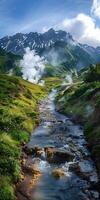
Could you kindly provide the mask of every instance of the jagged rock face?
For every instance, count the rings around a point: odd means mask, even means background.
[[[57,57],[58,63],[59,66],[62,63],[64,63],[64,66],[71,67],[75,67],[78,69],[89,66],[91,63],[95,63],[100,61],[100,47],[96,48],[91,47],[87,45],[83,45],[74,40],[70,34],[64,31],[60,30],[61,31],[56,31],[52,29],[50,29],[50,30],[44,33],[31,32],[28,34],[18,33],[15,35],[11,36],[7,36],[1,39],[0,40],[0,44],[1,48],[5,49],[6,51],[11,52],[15,54],[23,55],[25,51],[25,48],[29,47],[31,50],[35,50],[38,54],[44,56],[49,62],[52,58],[51,57],[53,56]]]
[[[34,49],[38,51],[42,50],[41,49],[49,47],[55,43],[55,42],[60,41],[68,42],[69,40],[73,42],[74,41],[71,35],[70,34],[63,31],[55,31],[52,29],[49,30],[49,31],[42,34],[35,32],[31,32],[28,34],[17,33],[16,35],[8,37],[8,36],[1,39],[0,42],[0,46],[4,49],[8,51],[10,51],[16,54],[23,54],[24,52],[24,48],[29,47],[30,47],[31,50]]]

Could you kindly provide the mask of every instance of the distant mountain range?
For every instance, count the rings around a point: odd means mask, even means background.
[[[32,50],[34,50],[40,55],[46,57],[46,58],[50,64],[55,65],[63,65],[69,67],[74,67],[78,69],[89,66],[91,64],[95,63],[100,62],[100,47],[95,48],[87,45],[85,44],[81,44],[74,40],[70,33],[61,30],[57,31],[51,29],[44,33],[31,32],[28,34],[18,33],[12,36],[7,36],[1,39],[0,40],[0,44],[1,48],[2,48],[8,52],[15,53],[13,54],[23,55],[25,51],[25,48],[28,47]]]

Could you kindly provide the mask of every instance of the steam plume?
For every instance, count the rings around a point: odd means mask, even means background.
[[[67,74],[65,79],[68,84],[72,84],[73,83],[72,74]]]
[[[34,50],[31,51],[30,48],[27,47],[25,50],[25,53],[22,60],[20,62],[20,66],[22,70],[23,75],[23,79],[27,80],[33,83],[38,83],[42,76],[44,71],[45,66],[45,62],[43,58],[41,58],[38,54],[37,56]]]
[[[44,56],[46,56],[46,57],[48,61],[52,66],[56,67],[63,63],[64,62],[68,61],[67,60],[67,59],[63,52],[60,51],[62,50],[57,49],[57,52],[53,47],[48,53],[46,52]]]

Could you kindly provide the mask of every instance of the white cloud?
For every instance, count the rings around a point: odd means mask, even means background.
[[[100,0],[93,0],[93,4],[91,9],[91,13],[96,17],[100,18]]]
[[[60,24],[56,26],[56,29],[62,29],[66,31],[71,33],[74,36],[72,37],[78,41],[78,42],[83,43],[87,43],[89,45],[95,46],[95,47],[99,45],[100,45],[100,28],[96,26],[95,21],[94,19],[89,16],[82,13],[78,14],[75,18],[70,19],[66,19],[60,23]]]
[[[44,33],[48,31],[51,27],[43,26],[45,27],[43,27],[41,32]]]

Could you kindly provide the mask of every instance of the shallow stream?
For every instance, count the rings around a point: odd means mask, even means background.
[[[95,188],[98,181],[98,179],[95,166],[91,158],[90,153],[87,148],[87,143],[85,140],[82,127],[73,123],[70,119],[63,115],[58,113],[55,108],[54,101],[56,92],[54,89],[47,98],[41,102],[39,109],[41,122],[39,126],[35,130],[32,135],[29,143],[28,144],[28,148],[32,149],[31,164],[37,171],[38,176],[37,181],[32,181],[35,183],[31,185],[30,189],[26,188],[25,190],[26,194],[22,197],[19,196],[19,200],[25,199],[34,200],[99,200],[99,195]],[[29,186],[27,183],[25,186],[25,180],[21,181],[20,189],[24,184],[24,188]],[[31,181],[32,176],[27,176],[25,179]]]

